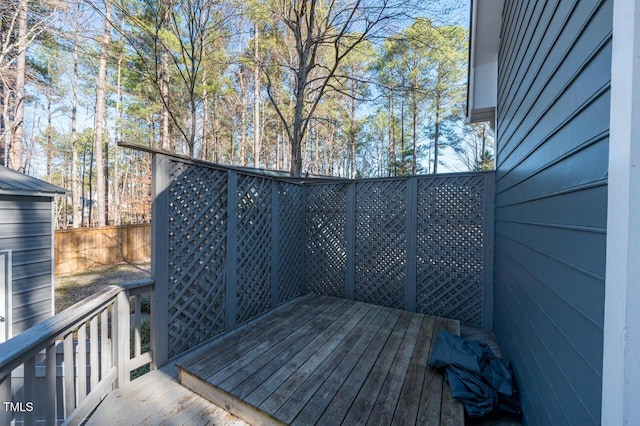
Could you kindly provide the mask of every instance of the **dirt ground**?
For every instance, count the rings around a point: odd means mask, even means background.
[[[93,268],[89,270],[76,272],[68,274],[55,276],[55,300],[56,312],[59,312],[67,308],[89,296],[110,285],[124,283],[150,277],[150,261],[145,262],[127,263],[123,263],[101,267]]]

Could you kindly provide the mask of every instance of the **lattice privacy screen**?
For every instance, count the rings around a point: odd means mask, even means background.
[[[237,308],[236,323],[242,323],[268,310],[271,304],[271,194],[271,179],[244,175],[239,175],[237,187],[237,231],[236,235],[237,243]]]
[[[488,227],[491,223],[492,202],[486,192],[486,174],[468,174],[323,183],[303,183],[189,163],[172,158],[168,163],[168,183],[165,200],[168,225],[167,279],[169,356],[173,356],[251,319],[304,292],[350,298],[376,304],[458,319],[466,323],[482,326],[491,307],[485,304],[487,292],[491,285],[491,272],[486,269]],[[161,254],[156,261],[165,261]]]
[[[304,246],[304,221],[305,217],[304,204],[304,187],[299,184],[280,182],[279,187],[279,261],[278,279],[279,287],[278,301],[283,302],[302,294],[303,278]]]
[[[305,249],[305,291],[313,293],[351,298],[371,303],[457,319],[472,325],[485,326],[492,307],[487,305],[487,293],[492,285],[491,272],[486,269],[485,262],[491,255],[487,253],[486,240],[493,202],[486,193],[485,181],[491,174],[460,174],[439,177],[425,176],[403,179],[395,178],[358,181],[348,184],[315,184],[307,186]],[[348,203],[349,184],[354,187],[354,201]]]
[[[396,308],[405,308],[405,298],[406,260],[407,255],[406,240],[407,215],[406,208],[406,195],[407,180],[397,180],[363,182],[356,184],[355,261],[355,300]]]
[[[465,323],[479,326],[483,325],[484,304],[485,254],[484,240],[485,236],[485,192],[483,176],[469,176],[422,179],[418,180],[417,215],[417,312],[458,319]]]
[[[305,216],[305,247],[304,266],[305,278],[304,287],[306,292],[338,297],[345,297],[345,274],[347,262],[346,253],[346,235],[347,219],[346,192],[347,184],[320,184],[307,186]]]
[[[168,312],[169,356],[176,355],[198,343],[206,340],[225,330],[225,270],[227,217],[227,172],[176,162],[170,162],[169,211],[168,297],[169,301]]]
[[[176,355],[261,314],[283,302],[301,294],[303,262],[304,192],[302,185],[277,181],[272,178],[232,172],[170,160],[168,195],[168,332],[169,356]]]

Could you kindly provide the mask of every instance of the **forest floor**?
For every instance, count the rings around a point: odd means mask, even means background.
[[[109,285],[120,284],[150,277],[150,261],[122,263],[102,267],[98,267],[87,270],[61,275],[55,276],[55,312],[60,312],[76,303],[97,292]]]

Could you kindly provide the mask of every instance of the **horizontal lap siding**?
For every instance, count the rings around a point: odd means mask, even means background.
[[[52,244],[51,197],[36,197],[0,195],[0,250],[12,250],[12,277],[13,295],[12,299],[13,329],[14,335],[21,332],[52,315]]]
[[[526,419],[529,424],[598,424],[600,419],[605,265],[608,145],[610,91],[612,0],[598,1],[531,0],[527,1],[506,1],[499,61],[498,134],[496,186],[495,273],[495,329],[504,355],[513,361],[519,381]]]

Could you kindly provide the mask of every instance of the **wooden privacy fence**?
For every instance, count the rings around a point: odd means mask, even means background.
[[[465,323],[492,328],[493,172],[364,180],[294,179],[258,171],[225,167],[156,152],[153,156],[153,247],[152,272],[156,282],[158,346],[154,356],[159,364],[223,332],[231,330],[298,295],[309,293],[329,295],[458,319]]]
[[[151,224],[138,224],[134,225],[111,226],[96,228],[86,228],[59,230],[54,233],[55,263],[54,274],[62,274],[87,269],[98,266],[108,265],[125,261],[136,261],[149,259],[151,254]]]

